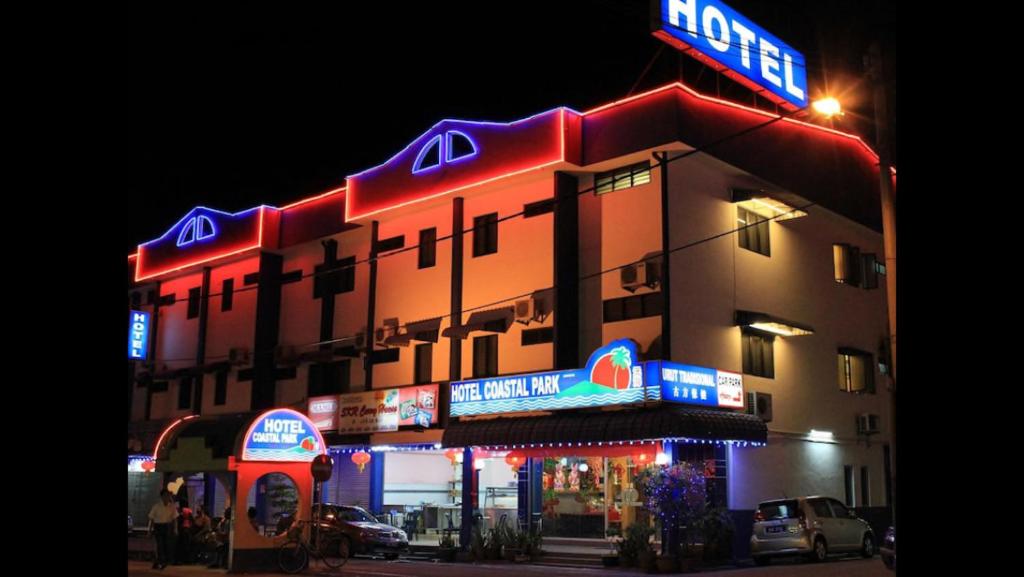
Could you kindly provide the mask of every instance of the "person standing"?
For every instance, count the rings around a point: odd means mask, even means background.
[[[156,557],[152,567],[156,569],[164,569],[168,564],[168,557],[173,551],[173,535],[177,530],[176,520],[178,516],[177,508],[168,489],[163,489],[160,494],[161,500],[153,505],[148,515],[150,524],[149,529],[155,539],[157,548]]]

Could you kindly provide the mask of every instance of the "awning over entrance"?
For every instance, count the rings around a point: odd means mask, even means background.
[[[543,443],[563,443],[629,441],[677,438],[742,441],[764,443],[767,439],[767,427],[759,417],[735,412],[662,405],[656,408],[597,412],[562,413],[548,416],[450,422],[444,432],[442,442],[443,447],[528,445]]]

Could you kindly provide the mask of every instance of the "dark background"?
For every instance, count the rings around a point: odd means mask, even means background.
[[[233,12],[198,10],[128,14],[134,24],[118,28],[102,39],[111,49],[110,111],[120,147],[111,184],[141,212],[125,228],[123,249],[126,256],[140,243],[158,237],[196,204],[234,212],[263,203],[278,206],[342,185],[346,176],[384,161],[442,118],[510,121],[561,105],[583,110],[678,79],[680,67],[687,83],[714,94],[716,74],[650,35],[648,2],[602,0],[554,2],[525,1],[500,3],[377,3],[316,13],[239,10]],[[874,142],[873,107],[863,59],[872,40],[882,40],[889,72],[895,73],[896,51],[890,43],[894,30],[892,10],[875,1],[833,0],[732,1],[728,4],[806,55],[811,99],[831,89],[851,111],[835,125]],[[750,104],[752,93],[721,77],[721,96]],[[895,84],[890,82],[890,111],[894,146],[897,142]]]

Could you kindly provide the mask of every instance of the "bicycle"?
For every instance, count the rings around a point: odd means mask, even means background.
[[[280,569],[286,573],[293,574],[301,572],[308,567],[311,556],[322,562],[331,569],[337,569],[346,563],[350,555],[349,540],[339,531],[316,525],[313,520],[297,520],[288,531],[288,540],[278,548],[278,562]],[[306,538],[306,526],[309,526],[310,539]]]

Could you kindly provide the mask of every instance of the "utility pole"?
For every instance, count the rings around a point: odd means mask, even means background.
[[[890,440],[892,455],[893,521],[895,522],[897,484],[896,479],[896,408],[897,374],[896,275],[897,274],[895,202],[890,157],[886,100],[886,92],[880,42],[876,40],[872,43],[867,60],[869,75],[873,84],[876,133],[876,146],[879,157],[879,173],[886,274],[889,331],[890,377],[890,392],[892,404],[890,412]]]

